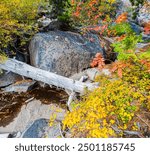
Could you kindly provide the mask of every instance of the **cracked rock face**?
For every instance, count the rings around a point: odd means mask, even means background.
[[[87,36],[83,36],[77,33],[69,32],[65,31],[49,31],[51,32],[40,33],[36,34],[33,38],[30,43],[30,48],[29,46],[31,64],[36,67],[68,77],[85,69],[88,68],[91,61],[95,54],[99,52],[104,56],[106,55],[104,52],[103,48],[100,46],[100,42],[98,36],[94,34],[88,34]]]

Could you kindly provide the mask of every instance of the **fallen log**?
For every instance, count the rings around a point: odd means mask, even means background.
[[[74,99],[75,99],[77,94],[75,93],[77,92],[71,92],[70,96],[69,94],[69,98],[67,104],[67,105],[70,111],[71,111],[71,109],[70,105]],[[84,76],[82,76],[79,81],[82,82],[86,79],[86,81],[88,77]]]
[[[70,90],[73,92],[84,93],[85,88],[86,89],[91,90],[97,87],[97,84],[91,83],[82,83],[84,82],[74,80],[60,75],[37,68],[34,67],[25,63],[21,62],[17,60],[8,58],[5,62],[1,62],[0,64],[0,68],[4,70],[7,70],[15,73],[32,79],[43,82],[47,84],[55,86],[61,88]]]

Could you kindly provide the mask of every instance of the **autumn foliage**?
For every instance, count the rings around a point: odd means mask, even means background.
[[[100,87],[89,93],[84,96],[74,107],[73,111],[68,113],[65,118],[63,122],[63,129],[69,128],[71,133],[72,137],[100,138],[115,137],[120,137],[124,136],[124,131],[128,130],[129,131],[140,131],[141,129],[137,127],[138,121],[137,114],[140,114],[141,110],[145,109],[150,107],[150,93],[149,95],[150,89],[149,85],[150,81],[150,74],[146,72],[148,68],[143,66],[143,68],[139,61],[137,65],[131,62],[128,62],[128,67],[124,67],[122,70],[122,78],[118,78],[118,75],[112,73],[111,77],[103,75],[96,78],[96,81],[100,83]],[[145,133],[141,132],[141,135]],[[116,70],[118,67],[118,63],[117,65]],[[122,63],[120,62],[119,66]],[[120,130],[120,132],[116,131]]]
[[[126,22],[127,20],[127,13],[125,13],[127,12],[123,13],[120,15],[118,17],[115,22],[118,24],[123,23],[121,22]]]
[[[104,60],[105,61],[101,53],[97,53],[95,56],[95,57],[91,63],[91,65],[90,63],[91,67],[97,67],[101,70],[103,68],[104,68],[105,64]]]
[[[70,12],[71,12],[71,16],[72,20],[75,25],[93,25],[98,24],[98,23],[100,20],[109,21],[111,20],[111,16],[115,16],[115,5],[112,5],[116,3],[116,0],[100,0],[102,1],[96,0],[90,0],[84,1],[76,0],[72,0],[71,2],[72,8]]]
[[[128,14],[125,12],[117,17],[112,26],[111,23],[106,23],[104,31],[101,27],[105,25],[87,28],[88,31],[94,31],[100,35],[104,35],[102,32],[105,32],[105,35],[114,37],[114,42],[112,45],[113,49],[118,55],[117,60],[109,65],[105,64],[105,60],[101,53],[97,53],[93,59],[90,64],[91,67],[97,67],[100,71],[105,68],[109,69],[111,74],[109,76],[103,75],[96,77],[95,81],[100,83],[100,87],[93,91],[89,92],[78,101],[72,104],[73,110],[67,114],[63,122],[63,131],[69,130],[71,134],[71,137],[102,138],[115,137],[122,137],[126,136],[125,131],[141,132],[140,133],[139,137],[144,137],[145,134],[143,130],[146,125],[142,122],[146,122],[143,117],[141,122],[141,118],[139,115],[145,111],[150,111],[150,85],[149,87],[150,79],[150,49],[142,50],[137,51],[136,47],[137,43],[142,42],[141,35],[137,35],[132,29],[128,21]],[[149,34],[149,23],[145,25],[144,30],[145,34]],[[81,15],[81,11],[79,8],[76,15],[79,19]],[[96,1],[92,1],[91,8]],[[139,121],[142,125],[142,127],[138,126]],[[96,15],[96,19],[100,18]]]
[[[117,62],[112,64],[111,72],[116,72],[116,70],[118,75],[121,79],[122,77],[123,71],[126,67],[130,66],[128,64],[124,62],[118,62],[120,61]]]
[[[150,35],[150,21],[148,24],[147,22],[144,26],[144,33],[148,35],[149,33]]]
[[[150,48],[138,50],[136,45],[142,42],[142,35],[137,35],[133,30],[128,20],[128,13],[124,12],[116,18],[118,0],[69,0],[61,1],[58,5],[57,1],[49,0],[50,5],[55,5],[54,9],[59,8],[56,12],[58,20],[62,20],[67,23],[70,22],[71,26],[80,31],[84,36],[84,33],[89,33],[93,32],[101,38],[106,37],[112,37],[114,42],[111,45],[112,53],[117,55],[117,58],[113,63],[110,59],[111,64],[105,64],[105,59],[102,54],[98,51],[94,58],[89,62],[91,67],[95,67],[99,69],[100,73],[104,69],[109,69],[110,73],[109,76],[101,75],[96,77],[93,82],[99,82],[99,87],[92,91],[86,91],[84,95],[79,100],[75,100],[71,105],[72,107],[72,111],[68,111],[62,123],[62,129],[64,134],[69,131],[71,137],[90,138],[124,137],[127,131],[135,132],[140,132],[139,136],[144,137],[145,133],[142,129],[146,121],[142,118],[143,125],[139,125],[139,114],[143,113],[143,111],[149,114],[150,108]],[[4,62],[6,58],[3,53],[7,51],[14,53],[17,45],[21,50],[29,41],[34,34],[39,31],[36,22],[38,15],[38,11],[40,4],[46,0],[2,0],[0,3],[0,62]],[[143,31],[146,35],[150,35],[150,23],[148,22],[143,26]],[[133,6],[137,6],[145,2],[142,0],[130,0]],[[54,122],[57,116],[53,115],[49,122]],[[90,42],[94,42],[94,38],[88,38]],[[102,42],[101,47],[105,46]]]

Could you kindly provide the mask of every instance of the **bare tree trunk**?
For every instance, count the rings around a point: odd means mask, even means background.
[[[23,76],[28,77],[35,80],[43,82],[47,84],[51,85],[65,89],[71,90],[71,91],[80,93],[84,93],[85,88],[86,89],[91,90],[97,87],[97,84],[85,83],[78,81],[62,76],[37,68],[36,68],[25,63],[21,62],[17,60],[8,58],[9,59],[2,63],[0,63],[0,67],[1,69],[11,71],[15,73]]]

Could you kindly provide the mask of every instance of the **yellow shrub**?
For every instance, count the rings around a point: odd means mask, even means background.
[[[132,130],[136,128],[132,121],[132,120],[135,115],[135,113],[139,111],[141,107],[148,106],[150,109],[149,99],[149,95],[150,89],[149,85],[150,81],[150,74],[144,71],[147,70],[141,70],[140,66],[132,65],[127,68],[123,75],[123,79],[119,79],[114,76],[112,80],[110,77],[102,76],[98,77],[96,81],[100,82],[101,86],[93,91],[88,93],[83,99],[79,102],[77,107],[73,109],[73,111],[68,113],[65,118],[63,122],[63,129],[69,128],[71,133],[73,137],[92,137],[96,138],[101,137],[116,137],[118,136],[113,129],[116,127],[122,130],[128,129],[129,131],[132,125]]]

